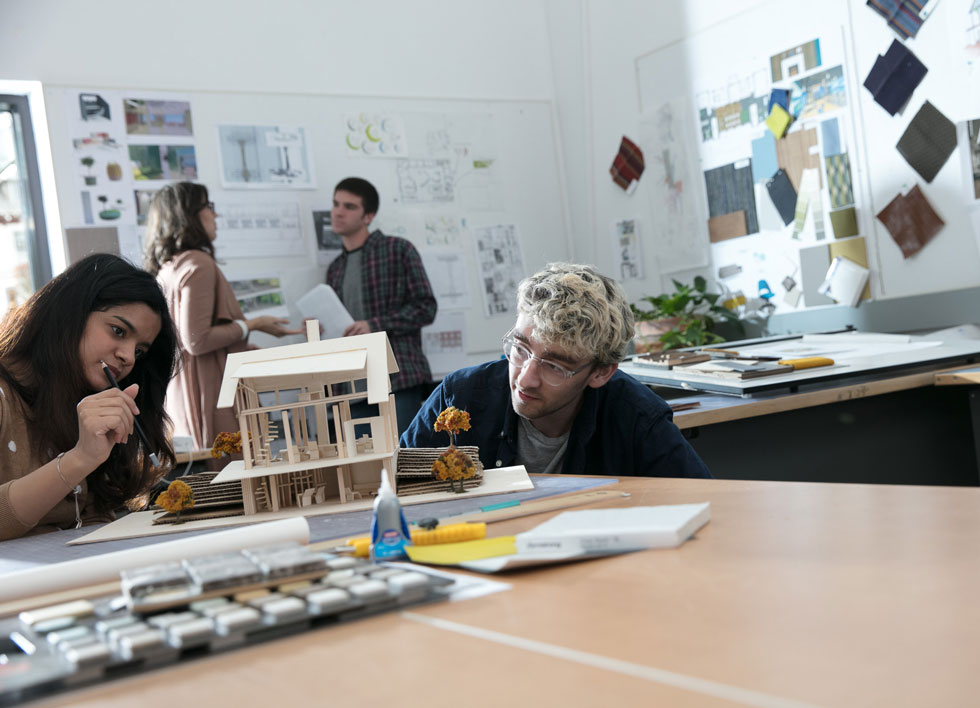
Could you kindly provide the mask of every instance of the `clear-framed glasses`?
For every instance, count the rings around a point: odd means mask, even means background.
[[[591,363],[577,369],[573,370],[554,362],[538,357],[532,353],[524,343],[514,337],[512,333],[508,333],[502,340],[504,354],[510,363],[522,369],[532,360],[537,361],[539,366],[539,374],[543,382],[552,386],[558,386],[585,370],[593,367]]]
[[[210,210],[214,213],[216,213],[215,204],[213,201],[207,201],[201,208],[202,212],[205,208]]]

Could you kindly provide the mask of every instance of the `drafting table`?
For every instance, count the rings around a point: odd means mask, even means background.
[[[792,708],[811,706],[965,706],[976,704],[980,625],[974,592],[980,581],[976,550],[980,545],[980,489],[673,479],[625,479],[613,488],[631,494],[600,505],[615,506],[711,502],[711,521],[679,549],[648,551],[496,577],[513,585],[509,591],[457,603],[444,603],[315,631],[47,699],[43,706],[170,708],[175,705],[214,706],[360,704],[403,706],[490,705],[564,705],[774,706]],[[548,518],[542,515],[492,524],[493,535],[520,532]]]

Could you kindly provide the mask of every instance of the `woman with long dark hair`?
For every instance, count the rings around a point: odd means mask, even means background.
[[[172,317],[178,329],[181,351],[181,366],[167,393],[167,410],[174,421],[174,435],[191,436],[197,448],[210,448],[218,432],[235,432],[240,428],[231,409],[215,409],[228,353],[247,350],[250,331],[258,330],[278,337],[302,333],[303,329],[286,329],[289,320],[268,316],[246,319],[231,288],[214,259],[213,241],[217,236],[216,213],[205,186],[189,182],[166,185],[156,193],[149,208],[144,258],[145,269],[156,276],[167,297]]]
[[[164,396],[175,366],[176,332],[163,294],[152,276],[114,255],[96,254],[76,263],[36,292],[22,307],[9,313],[0,327],[0,541],[29,533],[109,519],[120,505],[141,506],[148,491],[175,459],[167,432]],[[137,414],[152,449],[146,450],[132,429]],[[104,361],[122,389],[111,387],[103,369]],[[154,452],[163,465],[155,468],[149,457]]]

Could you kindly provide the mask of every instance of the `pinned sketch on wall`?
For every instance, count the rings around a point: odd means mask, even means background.
[[[414,204],[444,203],[454,201],[454,183],[449,161],[444,159],[405,159],[397,161],[396,170],[400,199],[401,203]]]
[[[437,302],[439,311],[451,309],[468,309],[471,305],[471,300],[465,261],[463,250],[459,248],[422,248],[420,252],[424,267]]]
[[[497,164],[496,132],[492,115],[481,113],[435,113],[407,112],[402,114],[409,145],[408,157],[417,162],[408,165],[398,164],[399,193],[403,203],[426,203],[455,202],[460,209],[489,211],[501,209],[503,203]]]
[[[704,227],[706,212],[703,202],[703,194],[698,183],[700,172],[694,146],[696,142],[691,112],[687,101],[682,98],[665,103],[642,116],[640,122],[639,139],[649,158],[649,167],[644,183],[650,211],[650,241],[663,273],[668,273],[706,266],[709,258],[708,243]]]
[[[165,181],[184,180],[197,180],[197,163],[194,145],[158,145],[154,144],[136,145],[130,144],[128,148],[129,159],[132,167],[133,180],[140,181],[167,180]]]
[[[220,237],[216,243],[216,250],[220,258],[252,258],[290,256],[305,256],[309,253],[302,237],[299,220],[299,206],[297,202],[235,202],[212,193],[218,214],[217,226]]]
[[[403,119],[399,114],[387,113],[358,112],[344,114],[345,142],[347,154],[362,157],[388,158],[405,157],[408,153],[407,139]]]
[[[240,271],[232,269],[225,274],[245,317],[250,318],[265,315],[288,318],[289,313],[280,275],[250,271]]]
[[[705,143],[724,137],[730,137],[732,131],[737,131],[744,127],[760,126],[768,115],[769,72],[761,67],[742,75],[730,74],[725,83],[718,83],[697,92],[695,97],[701,134],[701,141]]]
[[[516,225],[508,224],[474,228],[473,233],[476,258],[484,304],[484,313],[487,318],[514,312],[516,305],[517,286],[525,274],[524,262],[521,243]]]
[[[124,102],[126,132],[131,135],[174,136],[186,137],[193,136],[193,127],[190,102],[186,100],[177,100],[125,97]]]
[[[332,230],[331,210],[328,206],[323,208],[313,208],[312,213],[314,234],[316,241],[317,265],[327,265],[337,257],[342,249],[342,238]]]
[[[618,280],[624,281],[643,278],[643,262],[641,246],[639,238],[637,221],[633,219],[624,219],[612,223],[611,228],[612,238],[614,271]]]
[[[466,219],[457,215],[435,213],[427,211],[422,217],[422,239],[426,247],[457,247],[461,245],[466,226]]]
[[[316,187],[313,165],[312,150],[306,129],[299,126],[217,125],[222,186],[231,189],[311,189]]]
[[[437,376],[443,376],[465,366],[466,342],[465,312],[461,311],[444,311],[440,308],[433,323],[421,329],[423,351],[428,360],[432,373]]]

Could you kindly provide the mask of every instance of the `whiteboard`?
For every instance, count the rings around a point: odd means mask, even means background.
[[[715,92],[710,98],[717,106],[753,93],[767,95],[771,86],[770,57],[819,37],[823,63],[815,72],[840,64],[846,92],[846,108],[840,112],[841,136],[850,159],[851,180],[859,237],[864,239],[873,298],[886,299],[972,287],[980,284],[980,255],[970,219],[978,204],[967,198],[960,144],[931,185],[924,182],[893,147],[926,98],[955,122],[979,116],[968,113],[979,110],[980,72],[968,73],[963,67],[962,49],[950,39],[950,27],[963,9],[961,0],[940,2],[909,46],[930,70],[902,113],[891,118],[862,85],[878,54],[884,54],[896,36],[879,15],[859,1],[833,0],[818,4],[791,0],[767,3],[682,40],[636,58],[636,69],[641,121],[670,104],[685,100],[692,119],[701,172],[692,201],[707,200],[704,172],[725,161],[752,158],[752,141],[768,132],[761,120],[724,134],[707,149],[700,133],[699,107],[703,107],[705,92]],[[711,276],[718,279],[718,269],[734,263],[742,267],[742,273],[723,283],[754,297],[759,279],[764,279],[776,294],[772,300],[780,313],[832,306],[801,302],[796,307],[783,300],[782,278],[792,276],[798,284],[806,263],[801,264],[800,250],[837,242],[826,216],[833,207],[824,184],[821,194],[824,239],[817,239],[813,208],[808,211],[806,226],[799,239],[792,238],[792,225],[711,244]],[[900,192],[904,194],[917,183],[946,224],[932,242],[906,260],[886,229],[873,217]],[[821,181],[826,179],[822,135],[813,149],[820,158]],[[772,206],[767,193],[755,190],[759,209]],[[708,241],[707,213],[702,212],[700,241]],[[819,127],[822,116],[802,127]],[[972,77],[972,90],[964,84],[964,77]]]
[[[272,220],[284,228],[266,230],[236,244],[252,257],[241,258],[234,250],[236,238],[230,224],[219,221],[216,255],[227,275],[254,278],[264,271],[279,276],[291,316],[300,318],[295,302],[314,286],[325,281],[326,265],[335,253],[318,253],[313,212],[330,210],[334,184],[348,176],[364,177],[377,187],[382,201],[372,228],[411,240],[427,263],[440,269],[430,277],[443,305],[439,316],[449,327],[462,326],[465,355],[453,355],[452,342],[440,352],[438,369],[478,363],[497,356],[502,335],[512,326],[516,313],[485,308],[476,235],[504,226],[519,239],[520,252],[515,259],[528,276],[548,262],[571,259],[567,212],[561,185],[551,101],[458,100],[193,91],[160,93],[141,89],[57,86],[45,88],[52,148],[63,223],[68,227],[85,225],[78,186],[79,168],[71,138],[74,107],[81,89],[111,96],[155,96],[188,101],[193,118],[193,144],[196,152],[197,181],[206,185],[216,206],[239,221],[251,218]],[[308,149],[312,160],[299,179],[287,184],[233,189],[228,145],[222,145],[219,126],[262,126],[283,126]],[[386,151],[355,148],[367,122],[381,116],[391,134],[401,132],[401,143],[385,143]],[[262,336],[255,339],[262,347],[291,342]]]

